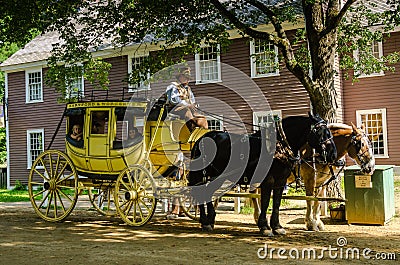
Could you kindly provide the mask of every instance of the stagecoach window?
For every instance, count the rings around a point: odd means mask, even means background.
[[[93,111],[91,114],[91,134],[107,134],[108,132],[109,111]]]

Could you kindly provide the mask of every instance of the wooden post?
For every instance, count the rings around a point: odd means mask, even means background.
[[[320,204],[321,205],[320,214],[322,216],[327,216],[328,214],[328,206],[327,201],[321,201]],[[323,189],[323,195],[321,196],[326,197],[326,188]]]
[[[234,212],[235,214],[239,214],[241,209],[241,198],[239,197],[235,197],[234,200]],[[240,192],[240,187],[238,187],[240,186],[236,187],[235,192]]]

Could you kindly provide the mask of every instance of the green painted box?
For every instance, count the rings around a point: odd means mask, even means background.
[[[361,174],[359,166],[351,166],[345,169],[344,176],[345,197],[347,199],[345,208],[346,210],[346,217],[349,224],[366,224],[385,225],[395,214],[394,188],[393,171],[393,166],[387,166],[382,165],[378,166],[375,166],[375,173],[371,176]]]

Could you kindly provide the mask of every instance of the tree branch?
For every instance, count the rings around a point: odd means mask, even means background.
[[[347,0],[343,7],[341,9],[339,13],[335,16],[331,17],[332,18],[328,21],[325,32],[329,32],[335,29],[339,26],[339,24],[349,9],[354,3],[358,1],[359,0]]]
[[[220,0],[211,0],[210,2],[214,5],[217,10],[237,28],[243,32],[251,37],[258,39],[264,39],[272,41],[273,43],[278,45],[279,41],[276,37],[269,33],[265,32],[258,31],[248,26],[239,20],[235,15],[235,14],[226,9],[219,1]]]
[[[300,66],[295,58],[293,50],[284,30],[277,18],[275,14],[267,7],[258,1],[248,0],[248,3],[258,8],[268,16],[273,24],[276,31],[277,31],[278,37],[266,32],[261,32],[253,29],[241,22],[233,13],[228,10],[217,0],[210,0],[217,10],[237,28],[248,35],[253,38],[260,39],[268,40],[272,42],[278,46],[285,60],[286,67],[301,81],[304,86],[310,88],[312,81],[302,67]],[[275,20],[275,25],[272,21]]]

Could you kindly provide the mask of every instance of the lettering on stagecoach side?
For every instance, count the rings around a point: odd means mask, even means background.
[[[99,107],[133,107],[146,108],[147,106],[147,102],[124,102],[120,101],[122,102],[87,102],[69,103],[67,106],[68,109],[75,108],[80,108]]]

